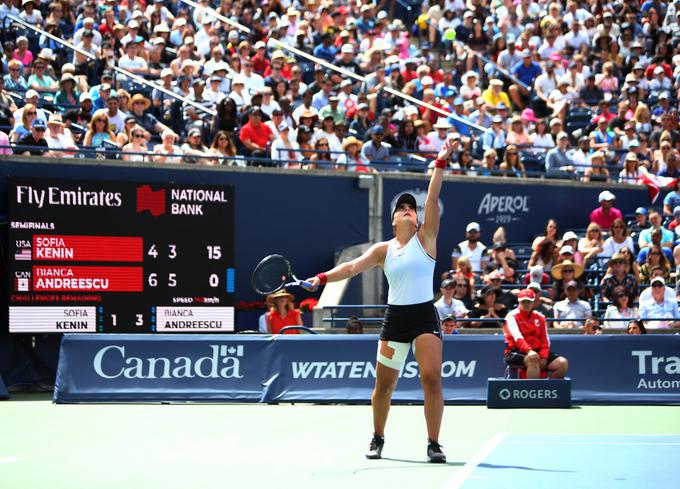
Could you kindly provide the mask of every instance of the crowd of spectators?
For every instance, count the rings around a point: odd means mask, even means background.
[[[330,0],[227,0],[198,2],[248,29],[240,29],[178,0],[95,0],[77,1],[5,0],[0,7],[3,30],[3,73],[0,90],[1,151],[67,157],[85,147],[84,156],[121,154],[125,160],[219,165],[273,165],[291,168],[333,168],[352,171],[422,167],[450,135],[464,142],[452,158],[450,173],[523,177],[537,169],[550,177],[634,183],[643,172],[675,177],[680,172],[677,98],[680,81],[678,1],[565,2],[432,0],[412,5],[421,12],[407,12],[403,2],[334,2]],[[339,72],[285,48],[289,45],[343,70]],[[29,29],[26,23],[77,46],[76,52],[49,36]],[[118,71],[117,67],[158,84],[150,87]],[[484,133],[468,124],[491,128]]]
[[[504,228],[499,228],[494,232],[491,245],[484,245],[481,226],[475,222],[468,223],[464,239],[451,251],[452,268],[442,275],[440,297],[435,304],[441,317],[451,319],[453,327],[501,328],[505,315],[517,306],[517,292],[527,287],[535,293],[534,310],[550,318],[549,326],[557,328],[580,329],[586,334],[599,334],[604,330],[615,328],[625,330],[631,334],[645,334],[647,329],[680,328],[680,313],[678,306],[680,263],[677,258],[680,247],[680,237],[668,228],[680,214],[680,206],[674,208],[674,215],[663,218],[659,211],[638,207],[627,222],[615,205],[615,195],[604,190],[599,197],[600,205],[590,213],[590,225],[582,231],[582,237],[571,229],[561,234],[557,222],[551,219],[546,225],[544,232],[530,243],[507,244]],[[676,191],[669,194],[665,201],[670,202],[678,195]]]

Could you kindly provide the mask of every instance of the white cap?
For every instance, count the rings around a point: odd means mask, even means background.
[[[156,33],[169,33],[170,29],[166,23],[159,23],[154,27],[153,32]]]
[[[466,232],[477,231],[479,232],[480,230],[480,225],[476,222],[470,222],[466,227]]]
[[[564,254],[568,253],[573,255],[574,254],[573,247],[569,245],[564,245],[566,246],[562,246],[560,250],[560,254]]]
[[[421,84],[424,85],[431,85],[433,84],[433,80],[431,76],[427,75],[421,79]]]
[[[655,67],[653,74],[654,72],[655,76],[657,74],[664,73],[664,68],[661,66],[660,66]]]
[[[410,105],[404,108],[404,114],[408,116],[418,114],[418,109],[414,106]]]
[[[39,95],[37,91],[33,89],[29,89],[25,94],[25,99],[31,99],[29,98],[39,97]]]
[[[614,200],[616,198],[614,194],[607,190],[600,192],[598,199],[598,203],[599,202]]]
[[[343,44],[341,49],[341,53],[347,53],[352,54],[354,53],[354,49],[352,45],[347,43],[348,44]]]
[[[227,71],[229,70],[229,66],[226,62],[222,61],[219,61],[213,65],[213,72],[220,71],[225,70],[223,71]]]
[[[80,95],[79,100],[80,104],[86,100],[88,100],[92,101],[92,98],[89,92],[84,92]]]
[[[564,233],[562,240],[564,242],[571,240],[576,239],[578,240],[578,236],[572,231],[566,231],[568,232]]]
[[[530,277],[532,281],[542,281],[543,275],[543,267],[540,265],[536,265],[530,268]]]
[[[162,138],[164,138],[170,136],[177,140],[178,136],[172,129],[167,128],[162,132],[161,137]]]
[[[541,285],[537,282],[532,282],[526,287],[529,289],[540,291],[542,290]]]
[[[652,278],[650,282],[650,285],[652,285],[657,282],[659,282],[663,285],[665,285],[665,281],[664,281],[663,277],[658,276],[653,278]]]

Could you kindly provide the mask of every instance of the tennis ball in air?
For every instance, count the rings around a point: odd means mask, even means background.
[[[444,33],[444,39],[449,41],[453,41],[456,37],[456,31],[452,28],[448,28]]]

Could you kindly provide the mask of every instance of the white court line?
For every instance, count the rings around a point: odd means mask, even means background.
[[[591,433],[542,433],[505,433],[509,436],[527,436],[534,437],[557,436],[562,436],[566,437],[577,436],[581,437],[585,436],[600,437],[614,436],[623,437],[680,437],[680,433],[672,434],[674,433]]]
[[[553,442],[549,441],[525,442],[510,442],[506,441],[504,445],[680,445],[680,442],[624,442],[620,441],[602,442],[591,442],[585,441],[579,442],[557,441]]]
[[[0,457],[0,466],[1,464],[5,464],[14,463],[19,461],[22,459],[19,457]]]
[[[504,434],[502,433],[496,433],[471,459],[467,461],[465,465],[455,473],[453,477],[446,483],[443,489],[457,489],[461,487],[465,480],[469,478],[479,464],[481,464],[484,460],[502,441]]]

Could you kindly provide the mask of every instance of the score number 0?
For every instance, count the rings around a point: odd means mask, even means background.
[[[221,245],[207,245],[206,247],[209,260],[218,260],[222,258]],[[158,284],[158,278],[157,273],[150,273],[148,277],[148,285],[155,288]],[[177,249],[175,244],[168,244],[168,258],[173,259],[177,258]],[[219,277],[216,273],[209,276],[209,285],[214,288],[219,287]],[[177,287],[176,273],[169,273],[167,285],[170,287]],[[159,254],[155,244],[152,244],[148,250],[147,254],[155,259],[158,258]]]

